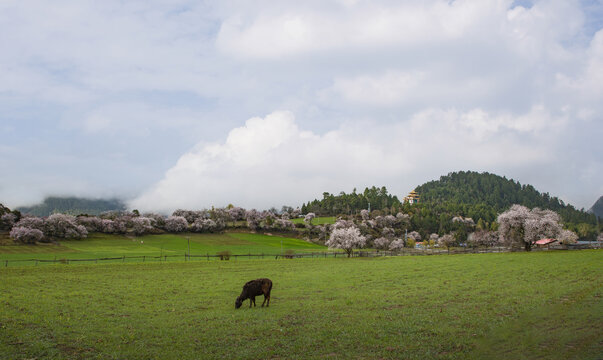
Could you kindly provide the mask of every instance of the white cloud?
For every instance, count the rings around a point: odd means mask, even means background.
[[[256,117],[248,120],[244,126],[232,129],[223,143],[200,144],[194,149],[183,155],[158,183],[129,205],[134,208],[168,212],[178,208],[199,208],[226,205],[230,202],[240,206],[266,208],[285,204],[298,205],[317,196],[323,191],[349,191],[355,187],[385,184],[398,193],[404,193],[418,184],[421,179],[429,175],[433,169],[518,169],[538,163],[547,164],[554,160],[546,141],[539,140],[542,134],[552,135],[556,133],[544,129],[542,122],[550,123],[550,119],[537,109],[521,116],[493,115],[478,109],[463,113],[457,111],[432,109],[416,114],[408,121],[389,125],[365,124],[361,126],[346,126],[321,135],[298,129],[292,113],[285,111],[274,112],[263,118]],[[516,135],[525,133],[530,141],[520,141]],[[491,155],[505,152],[503,158]],[[534,130],[540,130],[536,136]]]
[[[339,96],[347,102],[359,102],[371,105],[398,105],[406,102],[415,95],[421,86],[426,74],[419,72],[413,72],[407,73],[396,71],[391,71],[379,76],[370,76],[364,75],[351,78],[343,78],[335,79],[333,86],[320,92],[320,96],[325,102],[332,101],[334,96]]]

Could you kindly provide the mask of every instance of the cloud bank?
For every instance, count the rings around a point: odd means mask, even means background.
[[[536,108],[523,115],[493,114],[477,109],[464,113],[453,110],[428,110],[415,114],[408,123],[381,125],[370,122],[345,126],[321,135],[300,129],[292,112],[276,111],[262,118],[256,117],[247,120],[244,126],[233,129],[222,143],[198,144],[194,149],[181,156],[178,161],[155,186],[130,203],[131,208],[169,212],[177,208],[197,209],[232,204],[245,207],[267,208],[273,206],[296,205],[319,196],[318,189],[336,193],[358,187],[385,184],[393,193],[403,194],[435,174],[433,169],[453,170],[458,169],[525,169],[535,163],[553,163],[557,160],[548,150],[548,139],[559,138],[565,125],[565,119],[553,119],[543,108]]]

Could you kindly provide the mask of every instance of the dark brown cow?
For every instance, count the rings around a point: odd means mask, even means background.
[[[263,307],[265,303],[267,307],[269,306],[271,289],[272,289],[272,280],[265,278],[259,278],[261,279],[252,280],[248,282],[243,286],[243,290],[239,296],[236,300],[235,305],[235,310],[241,307],[243,301],[250,298],[250,306],[256,306],[255,301],[255,296],[264,295],[264,301],[261,306]]]

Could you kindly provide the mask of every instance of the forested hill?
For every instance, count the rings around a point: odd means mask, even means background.
[[[594,214],[601,219],[603,219],[603,196],[601,196],[594,205],[590,208],[588,212]]]
[[[530,208],[538,207],[553,210],[559,213],[566,222],[575,223],[587,223],[594,224],[596,221],[595,217],[564,202],[556,197],[551,196],[547,193],[540,193],[531,185],[521,184],[511,179],[488,173],[469,172],[456,172],[443,176],[439,180],[431,181],[419,186],[414,190],[421,195],[421,202],[427,206],[437,204],[442,205],[447,203],[462,204],[472,206],[483,206],[491,208],[497,212],[502,212],[514,204],[520,204]]]
[[[125,210],[125,206],[124,203],[116,199],[89,199],[73,197],[47,197],[43,203],[30,207],[21,207],[16,209],[24,214],[29,214],[41,217],[48,216],[54,213],[65,213],[75,215],[81,214],[98,215],[103,212],[117,210]]]

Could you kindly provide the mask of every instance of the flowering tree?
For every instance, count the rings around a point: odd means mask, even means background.
[[[403,249],[405,244],[403,239],[397,239],[393,241],[392,241],[389,246],[389,250],[396,251],[402,250]]]
[[[132,231],[138,236],[139,236],[152,231],[153,230],[152,221],[150,218],[140,216],[132,219]]]
[[[17,220],[17,216],[14,214],[10,212],[9,212],[0,216],[0,229],[11,229],[15,224]]]
[[[232,220],[232,221],[236,221],[245,220],[246,210],[240,207],[233,207],[228,210],[228,211]]]
[[[156,213],[145,213],[143,216],[148,218],[151,219],[151,224],[152,226],[160,229],[164,229],[165,227],[165,221],[166,217],[164,215]]]
[[[397,223],[399,227],[406,228],[410,223],[410,216],[401,212],[400,212],[396,214]]]
[[[366,238],[360,234],[359,228],[355,227],[342,228],[334,229],[331,234],[325,245],[331,248],[336,248],[343,249],[347,254],[349,258],[352,253],[354,248],[361,248],[365,246],[366,242]]]
[[[285,219],[279,218],[281,219],[276,219],[273,224],[273,228],[281,230],[291,230],[295,229],[295,227],[294,223],[287,219]]]
[[[44,231],[44,220],[40,218],[32,216],[25,216],[20,219],[15,225],[15,227],[23,227],[33,229],[37,229],[41,231]]]
[[[312,220],[316,217],[315,213],[308,213],[304,218],[304,223],[305,221],[306,225],[311,226],[312,224]]]
[[[77,216],[76,220],[78,224],[84,226],[88,232],[94,232],[101,231],[102,227],[102,220],[99,218],[95,216]]]
[[[414,231],[410,232],[412,233],[408,233],[407,237],[414,240],[416,242],[420,242],[421,240],[421,236],[418,232]]]
[[[498,235],[496,232],[484,230],[479,230],[469,235],[467,240],[467,244],[472,247],[490,247],[498,245],[499,239]]]
[[[391,239],[395,237],[395,232],[393,228],[389,227],[384,227],[381,232],[382,236],[387,238]]]
[[[210,219],[204,219],[198,218],[191,226],[191,230],[195,232],[212,232],[216,231],[218,227],[217,224],[214,220]]]
[[[391,240],[385,237],[381,237],[374,240],[374,247],[378,249],[389,249],[391,241]]]
[[[459,223],[464,224],[470,226],[474,226],[475,224],[474,220],[473,219],[468,217],[466,218],[465,218],[461,216],[455,216],[457,217],[453,217],[452,222],[455,223]]]
[[[334,229],[339,229],[353,227],[355,226],[354,222],[351,220],[338,219],[333,226]]]
[[[578,239],[578,235],[572,231],[570,230],[561,230],[557,238],[560,244],[566,245],[570,244],[574,244],[576,243]]]
[[[266,228],[271,228],[273,225],[277,217],[276,216],[273,212],[269,211],[264,211],[261,216],[262,216]]]
[[[290,212],[290,214],[291,218],[295,218],[299,217],[300,213],[301,215],[301,210],[300,208],[296,208],[296,209]]]
[[[530,251],[535,241],[545,238],[556,238],[562,229],[559,223],[559,215],[550,210],[543,210],[536,208],[531,210],[523,206],[515,204],[509,209],[498,216],[497,221],[499,225],[499,233],[501,240],[511,245],[520,245],[524,247],[526,251]]]
[[[186,231],[188,228],[188,224],[187,219],[181,216],[169,216],[165,221],[165,225],[166,231],[171,232],[176,232],[174,233]]]
[[[260,225],[262,219],[260,214],[257,210],[254,209],[246,211],[246,217],[248,228],[251,230],[256,230]]]
[[[370,216],[370,214],[368,210],[364,209],[360,211],[360,213],[362,220],[367,221],[365,220],[369,220]]]
[[[44,234],[48,237],[71,239],[78,239],[85,238],[88,233],[85,227],[81,225],[78,225],[74,216],[63,214],[53,214],[46,219],[45,224]]]
[[[179,217],[183,217],[186,219],[187,223],[192,223],[199,218],[207,218],[208,216],[207,211],[192,210],[176,209],[172,214],[172,216]]]
[[[9,235],[14,241],[27,244],[34,244],[43,240],[44,236],[43,232],[39,229],[16,226],[10,231]]]
[[[451,234],[446,234],[439,238],[438,243],[440,246],[444,246],[445,247],[449,250],[450,247],[454,246],[456,242],[456,238]]]

